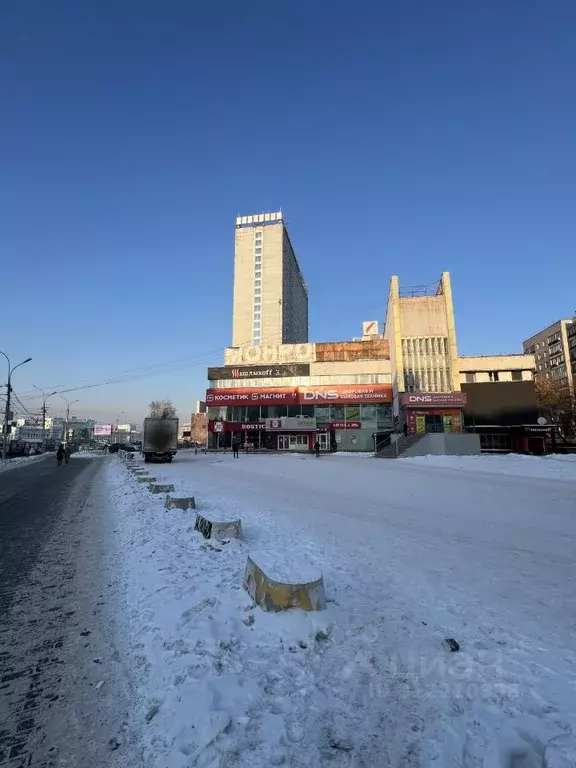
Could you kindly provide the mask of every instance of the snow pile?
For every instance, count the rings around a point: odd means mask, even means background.
[[[0,460],[0,472],[6,471],[41,459],[46,458],[47,454],[38,454],[31,456],[25,457],[21,457],[9,458],[5,460]]]
[[[556,455],[543,457],[514,454],[505,455],[455,456],[431,455],[409,458],[399,458],[397,462],[430,467],[444,468],[452,470],[456,469],[471,472],[520,476],[531,478],[549,478],[553,475],[560,479],[572,480],[576,481],[576,463],[571,456]],[[568,460],[565,465],[555,464],[558,459]]]
[[[158,482],[174,482],[177,494],[195,495],[199,513],[241,517],[246,540],[223,543],[205,539],[194,529],[195,511],[167,510],[114,459],[105,468],[117,512],[118,564],[124,571],[127,595],[119,613],[124,626],[123,661],[135,680],[142,706],[137,713],[155,765],[162,768],[215,767],[268,768],[273,765],[354,767],[435,765],[533,768],[576,753],[576,661],[573,638],[576,598],[574,584],[575,499],[572,484],[558,481],[557,469],[574,473],[574,467],[515,457],[456,457],[435,466],[437,458],[368,462],[361,458],[288,461],[283,457],[181,455],[170,465],[155,466]],[[255,607],[241,585],[249,551],[264,551],[282,564],[296,553],[311,569],[323,572],[329,606],[327,612],[267,614]],[[441,646],[445,637],[457,638],[461,651],[452,654]]]

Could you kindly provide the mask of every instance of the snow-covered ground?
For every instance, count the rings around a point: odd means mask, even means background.
[[[8,458],[5,460],[0,459],[0,472],[7,471],[14,468],[18,467],[31,462],[37,461],[41,459],[46,457],[46,454],[39,454],[34,456],[22,457]]]
[[[136,715],[156,767],[301,766],[482,766],[486,768],[567,768],[562,755],[576,759],[576,665],[574,635],[576,616],[576,462],[516,457],[436,457],[391,461],[339,456],[265,456],[197,455],[182,451],[171,465],[149,465],[158,481],[174,482],[177,493],[193,492],[200,512],[242,517],[245,539],[224,544],[205,541],[194,529],[194,512],[163,509],[163,497],[153,496],[129,475],[117,458],[106,459],[110,499],[115,509],[119,562],[126,586],[125,602],[120,608],[124,662],[136,681],[141,703]],[[267,614],[254,607],[241,585],[247,553],[255,549],[268,551],[284,563],[295,553],[324,574],[328,606],[327,612]],[[461,644],[457,654],[445,650],[441,640],[452,637]]]

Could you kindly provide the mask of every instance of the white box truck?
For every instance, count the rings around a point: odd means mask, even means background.
[[[171,462],[174,455],[176,454],[178,442],[178,428],[179,422],[178,418],[155,418],[149,417],[144,419],[142,446],[142,453],[146,462],[156,461],[159,462]]]

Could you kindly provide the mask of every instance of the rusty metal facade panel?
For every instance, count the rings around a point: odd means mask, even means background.
[[[387,339],[375,339],[370,341],[316,343],[316,362],[329,362],[344,361],[367,360],[389,360],[389,344]]]

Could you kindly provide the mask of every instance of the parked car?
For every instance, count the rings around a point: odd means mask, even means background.
[[[136,448],[129,444],[117,443],[113,443],[108,447],[109,453],[116,453],[120,450],[124,450],[130,452],[135,452]]]

